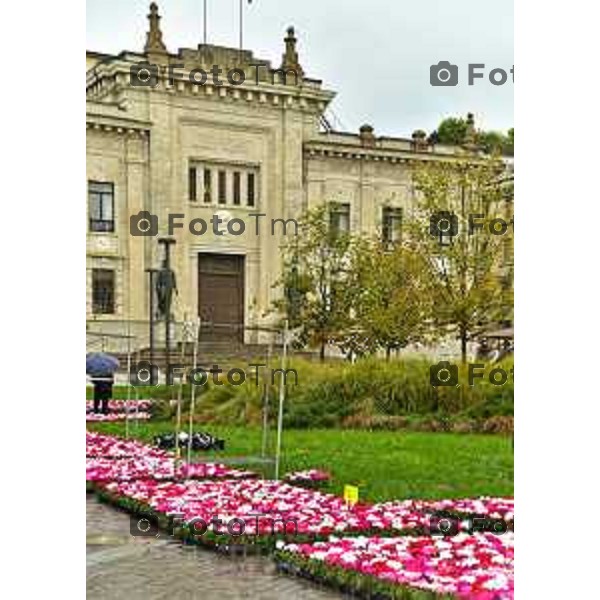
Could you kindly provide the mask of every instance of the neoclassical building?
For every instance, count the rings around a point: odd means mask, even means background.
[[[124,322],[133,323],[136,346],[146,347],[150,296],[149,269],[159,267],[164,254],[158,239],[172,232],[171,263],[176,274],[178,293],[173,304],[177,321],[200,316],[206,322],[258,326],[268,317],[263,316],[280,290],[273,286],[280,274],[283,231],[281,224],[271,229],[271,220],[298,218],[306,209],[329,202],[337,208],[332,221],[337,227],[393,237],[413,195],[409,168],[414,161],[448,159],[465,153],[464,149],[431,143],[418,134],[408,139],[379,136],[366,124],[357,133],[333,132],[323,114],[336,94],[304,71],[293,27],[286,32],[281,63],[255,58],[251,51],[206,45],[170,52],[162,38],[157,6],[152,4],[146,43],[142,53],[125,51],[115,56],[88,51],[86,73],[88,214],[87,232],[88,332],[124,332]],[[247,225],[243,234],[229,232],[227,222],[242,219]],[[215,230],[210,221],[216,214],[222,222]],[[168,232],[169,217],[180,226]],[[250,330],[245,341],[260,341]],[[202,232],[201,219],[209,226]],[[248,217],[259,212],[265,217]]]

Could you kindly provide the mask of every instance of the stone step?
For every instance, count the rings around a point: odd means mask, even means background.
[[[268,347],[259,345],[245,345],[237,349],[229,347],[209,348],[199,348],[196,363],[200,367],[211,367],[216,364],[223,370],[227,370],[245,363],[255,363],[266,364]],[[152,362],[160,368],[165,369],[167,365],[167,354],[164,348],[156,348],[152,355],[149,348],[145,348],[131,355],[131,362],[144,361]],[[194,360],[193,351],[190,345],[182,356],[181,348],[173,348],[169,354],[169,364],[181,364],[191,366]],[[282,351],[280,347],[271,347],[271,360],[272,368],[277,368]],[[312,360],[318,359],[318,354],[309,352],[294,352],[292,356]],[[127,368],[127,354],[116,354],[120,364],[119,372],[125,372]]]

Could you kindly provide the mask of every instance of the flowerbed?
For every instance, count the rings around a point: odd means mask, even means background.
[[[455,515],[460,516],[478,516],[487,517],[493,519],[501,519],[507,522],[514,522],[514,499],[510,498],[498,498],[483,497],[475,499],[443,500],[424,503],[428,510],[438,513]]]
[[[448,517],[452,521],[451,525],[455,531],[471,531],[477,527],[487,527],[491,530],[499,531],[501,525],[506,525],[505,529],[514,529],[514,498],[496,498],[482,497],[474,499],[466,499],[430,501],[424,500],[400,501],[392,501],[373,505],[385,514],[393,514],[397,509],[402,511],[409,508],[417,512],[430,515],[429,523],[425,533],[430,533],[431,527],[442,518]],[[482,517],[484,522],[474,522],[473,519]],[[440,517],[436,522],[434,517]]]
[[[139,457],[143,456],[148,457],[166,458],[173,457],[173,454],[150,446],[136,440],[120,438],[116,437],[88,431],[86,434],[86,457],[120,458]]]
[[[287,474],[285,482],[250,479],[257,474],[216,463],[187,463],[176,461],[173,453],[132,440],[87,431],[86,438],[86,484],[102,498],[131,512],[154,518],[159,526],[185,541],[221,548],[239,545],[269,551],[277,548],[275,556],[281,570],[335,586],[342,591],[375,600],[460,598],[475,600],[507,600],[513,598],[514,534],[510,531],[500,535],[473,529],[472,517],[502,520],[514,524],[514,501],[510,498],[487,498],[432,501],[422,500],[392,501],[373,505],[361,503],[349,506],[341,497],[302,487],[329,480],[329,474],[315,469]],[[435,523],[446,516],[452,517],[456,526],[452,536],[435,535]],[[235,533],[228,526],[237,521]],[[222,528],[214,530],[215,518]]]
[[[380,532],[407,533],[421,531],[429,517],[407,508],[401,511],[397,506],[395,511],[385,514],[369,505],[359,504],[350,507],[339,497],[272,481],[256,480],[187,481],[176,483],[163,483],[151,480],[108,483],[103,487],[109,499],[136,512],[143,512],[148,509],[163,517],[174,513],[179,514],[186,523],[198,518],[208,523],[214,516],[226,521],[241,518],[246,524],[244,533],[243,540],[228,539],[232,542],[265,543],[272,546],[277,539],[293,533],[294,539],[324,539],[332,533],[354,534]],[[256,519],[257,513],[266,517]]]
[[[236,479],[257,477],[256,473],[249,471],[228,468],[227,466],[217,463],[193,463],[177,462],[174,458],[168,457],[143,456],[136,458],[86,458],[86,481],[97,482],[115,482],[130,481],[142,479],[147,480],[154,479],[158,480],[181,479],[189,478],[194,479]]]
[[[86,422],[112,422],[123,421],[129,418],[131,420],[149,420],[151,417],[150,413],[142,412],[134,413],[136,412],[124,413],[113,413],[105,414],[92,412],[86,414]]]
[[[283,479],[290,484],[310,488],[317,488],[331,480],[330,474],[324,471],[316,469],[309,469],[311,470],[298,471],[286,474]]]
[[[121,413],[150,412],[152,407],[153,401],[151,400],[134,400],[109,400],[108,405],[108,409],[109,413]],[[92,400],[86,400],[86,413],[90,413],[93,412],[94,404]]]
[[[381,599],[432,598],[455,597],[472,600],[508,600],[514,598],[514,538],[511,533],[501,537],[485,533],[474,535],[462,534],[452,537],[345,538],[307,544],[292,544],[278,543],[276,559],[281,570],[335,586],[342,590],[354,593],[364,597],[376,597]]]

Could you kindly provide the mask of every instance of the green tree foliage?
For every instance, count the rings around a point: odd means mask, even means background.
[[[488,154],[499,154],[507,156],[514,156],[514,128],[511,128],[505,133],[497,131],[488,131],[480,130],[476,132],[476,143],[480,146],[482,150]],[[466,141],[468,126],[467,120],[463,118],[450,117],[443,120],[439,125],[437,131],[437,139],[438,143],[453,145],[463,145]]]
[[[476,333],[512,319],[513,267],[512,252],[514,228],[512,210],[512,185],[507,178],[503,161],[496,156],[485,159],[421,163],[413,172],[416,197],[409,219],[404,223],[401,240],[385,245],[379,240],[361,238],[332,228],[330,216],[333,205],[323,206],[304,215],[300,222],[298,236],[288,242],[283,250],[284,261],[281,282],[286,292],[276,306],[298,333],[297,342],[301,347],[318,348],[323,361],[327,345],[335,345],[347,354],[363,356],[383,351],[388,355],[409,345],[429,342],[436,338],[454,334],[460,340],[462,357],[466,361],[468,342]],[[431,236],[432,215],[443,212],[457,224],[458,235]]]
[[[467,121],[462,118],[449,117],[443,120],[439,125],[437,130],[439,143],[454,145],[460,145],[464,143],[467,130]]]
[[[411,240],[417,250],[438,273],[436,290],[434,296],[436,324],[444,331],[454,331],[461,342],[462,360],[466,361],[467,343],[474,333],[506,319],[508,298],[512,293],[512,265],[507,265],[507,251],[512,245],[514,226],[511,202],[507,201],[503,176],[504,168],[501,160],[489,158],[476,163],[465,161],[449,163],[425,163],[414,170],[414,180],[418,193],[416,210],[411,228]],[[431,228],[441,219],[455,219],[459,235],[431,235]],[[503,222],[507,227],[503,235],[494,234],[503,230]],[[495,224],[497,228],[492,232],[490,228]]]
[[[346,283],[350,266],[349,260],[353,239],[347,232],[332,230],[329,215],[334,203],[309,212],[303,216],[299,224],[298,235],[283,248],[284,263],[282,281],[285,291],[284,298],[276,304],[286,317],[292,328],[300,328],[299,343],[303,346],[319,347],[321,360],[324,360],[326,345],[338,342],[339,331],[343,331],[349,326],[349,306],[350,290]]]
[[[506,137],[504,153],[509,156],[514,156],[514,128],[510,128],[507,133],[507,137]]]
[[[352,287],[352,330],[343,333],[346,348],[360,355],[384,350],[388,359],[393,351],[399,350],[410,344],[417,344],[427,340],[431,331],[434,281],[428,263],[420,255],[399,243],[389,247],[376,240],[369,240],[355,245],[348,284]]]

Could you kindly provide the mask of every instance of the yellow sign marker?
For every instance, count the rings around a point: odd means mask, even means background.
[[[344,485],[344,500],[349,504],[354,505],[358,502],[359,496],[359,488],[355,486],[349,485]]]

